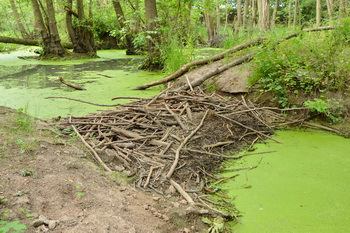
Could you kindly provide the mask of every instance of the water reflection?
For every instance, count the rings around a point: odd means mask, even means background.
[[[33,59],[19,59],[16,57],[11,57],[6,53],[6,59],[0,58],[0,105],[15,108],[22,108],[28,105],[28,112],[33,115],[40,118],[50,118],[58,115],[65,116],[70,114],[79,115],[84,115],[100,109],[94,106],[90,106],[66,100],[44,99],[49,96],[63,96],[72,98],[81,99],[86,101],[107,104],[114,104],[117,102],[111,102],[111,98],[118,96],[130,96],[147,97],[155,95],[160,90],[160,86],[144,91],[131,91],[134,87],[160,78],[164,75],[161,73],[148,72],[137,70],[142,58],[136,56],[128,57],[124,55],[125,51],[99,51],[102,55],[101,58],[94,59],[59,61],[41,61]],[[77,91],[56,80],[59,75],[67,81],[85,87],[88,91]],[[17,51],[14,56],[19,56]]]

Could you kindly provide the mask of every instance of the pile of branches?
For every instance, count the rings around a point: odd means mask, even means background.
[[[257,140],[270,138],[274,127],[284,120],[276,109],[265,107],[256,107],[250,102],[241,97],[235,98],[228,98],[215,94],[207,95],[198,88],[196,91],[164,92],[152,98],[139,98],[135,101],[127,104],[123,104],[120,108],[82,117],[68,117],[66,124],[70,125],[94,155],[96,160],[108,171],[115,171],[128,170],[130,175],[135,175],[134,183],[136,187],[164,194],[171,184],[189,203],[193,203],[193,193],[208,191],[208,179],[212,173],[217,172],[222,161],[229,159],[237,159],[243,156],[233,156],[232,153],[246,147],[252,146]]]

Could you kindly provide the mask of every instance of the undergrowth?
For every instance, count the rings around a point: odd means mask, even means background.
[[[274,46],[273,39],[255,56],[255,60],[253,61],[254,71],[249,81],[251,85],[255,85],[264,93],[268,92],[273,94],[274,100],[282,107],[289,107],[294,104],[292,100],[291,96],[305,95],[312,99],[316,97],[316,102],[308,102],[305,106],[312,107],[321,104],[317,100],[327,92],[332,92],[339,91],[346,94],[350,89],[350,78],[349,74],[350,66],[350,18],[346,18],[336,29],[331,31],[311,32],[307,32],[303,33],[299,36],[283,42]],[[322,110],[327,116],[334,116],[333,122],[339,116],[339,112],[335,113],[329,107]]]

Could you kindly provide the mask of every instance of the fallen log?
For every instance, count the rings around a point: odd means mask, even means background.
[[[227,54],[233,53],[244,49],[250,47],[258,45],[263,43],[267,38],[258,38],[251,41],[243,43],[214,56],[204,59],[193,61],[186,64],[174,73],[162,79],[158,80],[136,87],[134,90],[143,90],[148,88],[154,86],[166,83],[170,81],[174,80],[187,72],[193,67],[206,64],[223,59]],[[276,46],[284,41],[295,37],[299,35],[303,32],[313,32],[317,31],[332,30],[336,28],[332,26],[326,26],[324,27],[303,29],[297,32],[291,34],[281,39],[271,46]],[[231,67],[230,68],[234,66],[239,65],[249,60],[256,52],[255,53],[246,55],[234,61],[230,63]],[[226,70],[224,66],[222,70],[221,67],[210,73],[213,74],[209,77],[206,77],[204,81],[209,78]],[[189,88],[195,87],[193,83],[188,83]],[[188,88],[180,89],[185,87],[182,87],[176,90],[187,90]],[[240,59],[244,61],[239,62]],[[198,82],[202,82],[199,79]]]
[[[31,46],[40,46],[41,43],[40,40],[24,39],[20,38],[16,38],[10,37],[0,36],[0,43],[8,43],[19,44]],[[66,44],[62,44],[65,48],[70,49],[74,48],[73,47],[71,43],[64,43]]]
[[[162,79],[136,87],[134,90],[143,90],[148,88],[154,86],[168,82],[173,80],[179,77],[189,71],[191,68],[196,66],[208,64],[208,63],[223,59],[226,55],[231,53],[236,52],[249,47],[258,45],[262,43],[262,42],[266,40],[266,38],[258,38],[251,41],[243,43],[234,47],[224,51],[221,53],[211,57],[204,59],[196,60],[186,64],[174,73]]]
[[[254,52],[247,54],[229,63],[220,67],[198,79],[195,80],[190,83],[187,83],[187,85],[182,86],[176,89],[176,91],[185,90],[191,89],[202,84],[205,81],[210,78],[227,70],[232,67],[239,65],[252,59],[254,55],[258,53],[259,52]],[[294,33],[293,33],[279,40],[271,46],[274,47],[286,40],[288,40],[297,36],[303,32],[311,32],[336,29],[332,26],[327,26],[325,27],[304,29],[298,32]]]
[[[237,59],[212,71],[198,79],[197,79],[190,83],[190,85],[184,85],[176,89],[175,91],[187,90],[191,88],[193,88],[200,85],[205,81],[210,78],[216,75],[221,73],[226,70],[230,68],[241,64],[251,59],[257,52],[252,52],[242,57]]]
[[[0,36],[0,42],[3,43],[10,43],[19,44],[35,46],[39,46],[39,41],[35,40],[27,39],[18,38],[14,38],[8,37]]]
[[[76,85],[72,83],[65,81],[60,75],[57,80],[58,80],[64,84],[73,88],[77,90],[86,90],[85,88],[78,85]]]

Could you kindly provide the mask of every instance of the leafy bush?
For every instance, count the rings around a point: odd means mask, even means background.
[[[270,92],[274,94],[276,100],[282,107],[286,107],[290,105],[290,95],[302,93],[315,97],[326,91],[339,90],[347,93],[349,89],[350,78],[348,74],[350,67],[350,45],[346,36],[350,34],[350,26],[343,26],[333,32],[315,32],[302,34],[301,36],[283,42],[278,45],[268,45],[265,49],[255,56],[255,60],[254,64],[255,70],[250,80],[250,84],[257,84],[262,90],[262,92]]]
[[[18,233],[23,232],[28,229],[26,225],[22,224],[21,225],[19,220],[15,220],[17,221],[8,222],[6,221],[0,221],[0,232],[3,233],[11,232],[12,233]]]
[[[339,101],[332,99],[327,100],[327,101],[317,98],[313,99],[315,100],[309,100],[304,103],[304,106],[309,108],[311,112],[315,112],[316,113],[325,115],[330,121],[334,123],[337,122],[342,119],[342,115],[344,111],[344,110]]]

